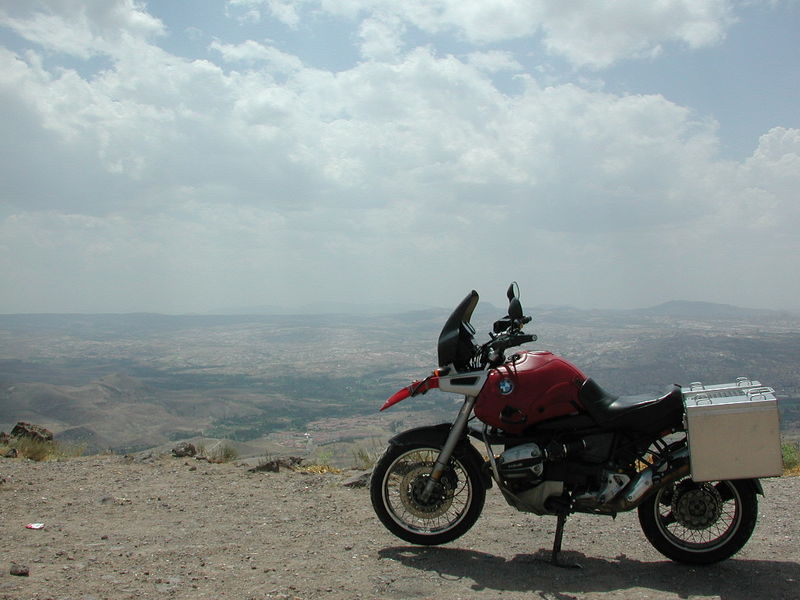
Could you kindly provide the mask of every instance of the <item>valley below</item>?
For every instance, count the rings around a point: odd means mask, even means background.
[[[146,314],[106,315],[0,315],[0,429],[7,431],[18,421],[34,422],[53,431],[58,441],[84,448],[86,452],[133,452],[186,440],[207,446],[225,439],[242,456],[295,454],[344,466],[352,463],[354,451],[378,451],[393,433],[415,426],[451,420],[457,409],[457,398],[434,391],[406,401],[381,414],[378,409],[387,397],[414,379],[423,379],[436,365],[436,340],[448,311],[430,310],[384,315],[207,315],[177,316]],[[562,355],[612,393],[661,395],[673,383],[721,383],[746,375],[774,388],[781,408],[783,436],[800,440],[800,317],[790,314],[693,303],[669,303],[644,311],[584,311],[567,308],[537,308],[529,311],[535,319],[525,330],[537,333],[540,341],[524,346],[529,349],[547,349]],[[480,343],[503,310],[481,305],[473,318]]]

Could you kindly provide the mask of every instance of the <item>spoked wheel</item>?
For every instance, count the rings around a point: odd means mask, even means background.
[[[756,524],[758,508],[755,488],[749,480],[709,482],[696,483],[689,478],[685,478],[663,488],[646,500],[638,509],[639,522],[644,533],[652,545],[660,552],[674,561],[692,564],[711,564],[728,558],[740,550],[749,539]]]
[[[485,490],[480,478],[479,468],[471,462],[452,458],[444,474],[429,498],[423,500],[423,494],[440,449],[420,444],[408,446],[391,446],[376,465],[372,475],[370,487],[372,504],[379,519],[392,533],[411,543],[425,545],[438,545],[454,540],[468,531],[480,515],[485,499]]]

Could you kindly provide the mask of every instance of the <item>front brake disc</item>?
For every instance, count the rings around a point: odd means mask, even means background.
[[[419,465],[406,473],[399,487],[401,500],[407,511],[416,517],[423,519],[429,519],[438,517],[446,513],[452,504],[453,500],[453,486],[449,478],[445,476],[436,485],[428,501],[423,501],[421,496],[430,478],[431,465]]]

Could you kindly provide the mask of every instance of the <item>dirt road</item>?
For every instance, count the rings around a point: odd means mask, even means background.
[[[712,567],[692,568],[671,563],[650,547],[641,533],[634,513],[616,518],[575,515],[568,520],[564,544],[568,557],[582,564],[582,570],[559,569],[539,560],[550,549],[556,519],[516,513],[494,489],[488,493],[486,510],[473,529],[457,541],[440,548],[415,548],[388,534],[373,515],[366,489],[343,488],[341,474],[249,473],[245,467],[166,457],[148,463],[108,455],[39,464],[17,459],[0,460],[0,541],[0,599],[75,600],[175,598],[182,599],[404,599],[408,598],[489,599],[684,599],[717,598],[728,600],[800,599],[800,524],[796,513],[800,497],[800,477],[765,480],[759,523],[749,544],[734,558]],[[11,575],[12,564],[28,568],[29,576]],[[26,529],[32,523],[43,523],[43,529]]]

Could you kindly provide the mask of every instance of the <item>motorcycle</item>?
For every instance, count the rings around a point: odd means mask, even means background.
[[[481,514],[487,490],[496,484],[508,504],[519,511],[557,517],[557,525],[549,562],[566,567],[560,556],[565,523],[571,513],[586,513],[612,516],[636,509],[643,534],[658,551],[676,562],[707,565],[729,558],[743,547],[754,531],[762,488],[758,478],[733,478],[716,481],[695,481],[692,476],[684,393],[677,384],[660,398],[615,397],[565,359],[547,351],[509,350],[538,339],[522,330],[532,319],[524,315],[516,282],[508,286],[508,315],[495,322],[488,342],[479,346],[474,343],[475,330],[470,322],[480,296],[472,290],[447,319],[438,340],[438,368],[423,380],[413,382],[387,399],[381,410],[433,389],[465,396],[454,422],[408,430],[394,436],[373,470],[370,483],[371,502],[379,519],[388,530],[408,543],[439,546],[467,533]],[[477,440],[481,453],[469,438]]]

